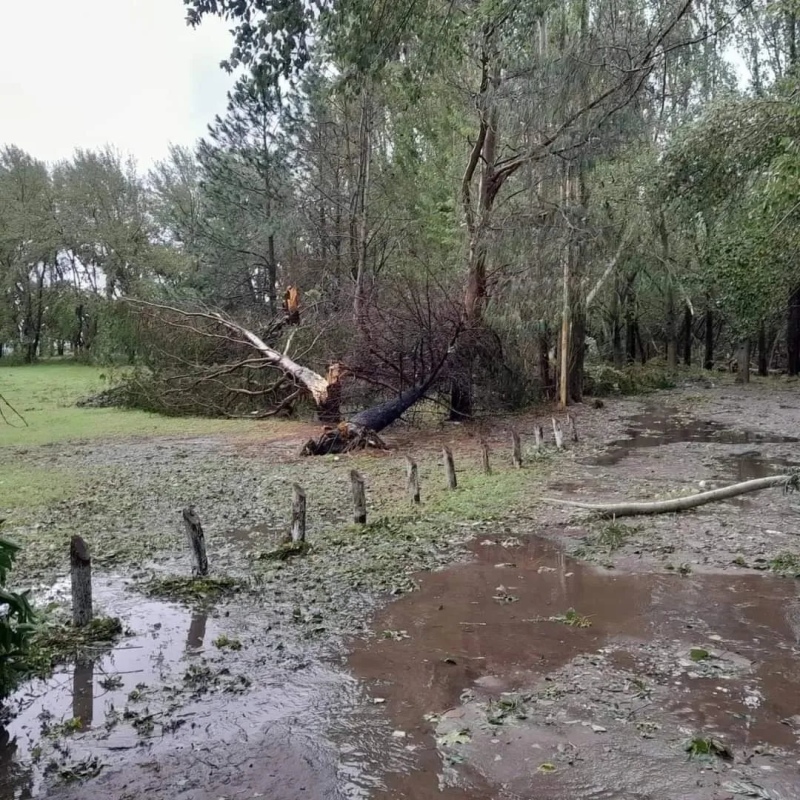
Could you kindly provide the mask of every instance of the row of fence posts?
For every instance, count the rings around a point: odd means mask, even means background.
[[[91,559],[87,543],[78,535],[71,537],[70,552],[73,623],[78,628],[90,623],[93,616],[92,601]],[[190,505],[182,510],[182,520],[192,556],[192,573],[196,578],[208,575],[209,567],[202,525],[194,506]],[[305,489],[296,482],[293,486],[290,537],[290,545],[297,547],[302,546],[306,537],[306,515],[307,503]],[[364,526],[367,521],[366,481],[357,470],[351,469],[350,474],[353,505],[353,523]],[[407,492],[411,503],[417,505],[421,503],[420,477],[417,463],[410,457],[405,457]],[[446,483],[449,490],[456,490],[458,486],[454,457],[450,448],[444,445],[442,452]],[[523,454],[520,434],[516,428],[511,428],[511,463],[516,468],[523,468]],[[481,441],[481,463],[484,474],[491,474],[490,449],[486,441]],[[553,417],[552,424],[555,445],[558,450],[564,449],[564,434],[561,424]],[[538,423],[533,430],[535,451],[541,451],[545,444],[543,429]],[[567,422],[573,442],[578,442],[578,434],[574,417],[567,415]]]

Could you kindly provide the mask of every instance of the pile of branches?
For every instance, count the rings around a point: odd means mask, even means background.
[[[278,368],[243,339],[221,326],[212,313],[204,309],[187,312],[162,306],[142,304],[130,310],[136,317],[137,338],[140,343],[141,363],[114,394],[118,403],[166,415],[259,418],[293,413],[304,398],[303,387],[291,376]],[[300,327],[287,328],[283,318],[273,319],[248,319],[249,326],[263,338],[279,348],[293,347],[309,359],[317,343]]]

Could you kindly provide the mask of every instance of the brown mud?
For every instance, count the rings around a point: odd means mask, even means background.
[[[386,798],[468,797],[473,798],[712,798],[728,796],[720,784],[749,784],[786,798],[800,796],[800,628],[792,618],[799,610],[796,584],[779,578],[634,574],[612,574],[575,562],[553,546],[534,538],[514,546],[487,539],[475,546],[475,562],[420,577],[421,591],[393,603],[380,617],[377,627],[407,632],[408,639],[379,638],[353,653],[348,661],[356,674],[368,679],[376,696],[385,697],[387,712],[423,756],[421,770],[392,778]],[[733,761],[690,762],[683,746],[696,733],[723,741],[733,749]],[[590,627],[570,627],[557,619],[570,609],[586,617]],[[515,707],[507,714],[496,712],[503,702]],[[705,656],[694,662],[692,652]]]
[[[691,385],[650,399],[609,401],[605,409],[577,408],[580,442],[555,458],[552,478],[530,486],[531,503],[476,522],[470,561],[411,576],[418,588],[368,618],[378,599],[353,588],[333,598],[353,608],[346,658],[339,638],[322,644],[315,615],[279,595],[296,591],[290,566],[271,581],[211,608],[150,600],[107,574],[97,590],[103,612],[120,616],[130,633],[111,651],[58,670],[51,680],[27,684],[10,701],[12,715],[0,753],[0,798],[217,800],[221,798],[466,798],[478,800],[635,800],[800,799],[800,605],[797,580],[772,573],[800,562],[797,499],[773,490],[703,507],[691,513],[603,524],[568,509],[536,502],[543,495],[595,502],[660,498],[783,471],[800,463],[800,410],[796,387],[754,385],[701,390]],[[153,485],[196,478],[181,464],[217,457],[242,475],[242,496],[259,491],[255,460],[267,458],[288,482],[307,470],[346,472],[346,463],[303,463],[295,456],[306,430],[300,425],[273,443],[247,440],[162,440],[130,446],[92,444],[88,455],[105,463],[147,463]],[[218,489],[217,527],[225,532],[217,547],[234,550],[239,569],[283,529],[273,511],[242,519],[224,504],[226,489]],[[450,426],[422,435],[401,429],[387,439],[399,449],[389,459],[452,443],[462,463],[476,453],[479,433],[492,443],[494,460],[508,447],[506,424],[489,431]],[[516,418],[531,461],[532,426],[550,418]],[[80,452],[55,447],[47,458],[80,460]],[[318,526],[336,524],[341,514],[320,510]],[[166,571],[186,556],[167,553],[158,568]],[[449,556],[436,557],[444,565],[462,552],[455,539]],[[717,754],[689,754],[692,739],[695,750],[714,745]],[[393,536],[377,527],[370,536]]]

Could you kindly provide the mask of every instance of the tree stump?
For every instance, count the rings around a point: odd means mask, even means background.
[[[367,509],[366,502],[365,483],[364,479],[357,470],[351,470],[350,476],[351,478],[354,512],[354,522],[357,524],[366,524],[367,518]]]
[[[206,551],[204,535],[200,520],[194,509],[194,506],[189,506],[183,509],[182,516],[193,561],[192,574],[196,577],[202,577],[208,575],[208,561]]]
[[[554,418],[552,418],[552,423],[556,447],[559,450],[563,449],[563,433],[560,425],[558,421]]]
[[[520,435],[517,430],[512,428],[511,430],[512,446],[512,463],[515,468],[522,468],[522,455]]]
[[[448,486],[449,490],[455,490],[457,487],[457,480],[452,451],[447,447],[443,447],[443,450],[442,450]]]
[[[536,424],[534,427],[534,443],[536,450],[540,450],[543,444],[544,438],[543,430],[541,425]]]
[[[579,438],[577,430],[575,418],[571,415],[566,415],[570,426],[572,440],[575,444],[579,442]]]
[[[92,599],[91,560],[88,547],[83,539],[76,535],[71,538],[70,547],[72,610],[73,624],[77,627],[82,627],[90,623],[93,617]]]
[[[482,466],[484,474],[491,474],[490,458],[490,454],[488,445],[484,442],[481,443],[482,459]]]
[[[300,485],[295,483],[293,487],[291,539],[292,544],[300,544],[305,542],[306,530],[306,496],[305,491]]]
[[[418,465],[410,457],[406,457],[406,463],[407,485],[409,496],[413,504],[420,504],[421,498]]]

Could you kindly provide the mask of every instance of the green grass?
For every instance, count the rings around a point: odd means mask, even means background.
[[[108,369],[56,360],[31,366],[0,367],[0,393],[26,419],[27,427],[3,404],[2,409],[12,425],[0,424],[0,447],[25,447],[65,441],[121,436],[178,435],[199,435],[221,432],[244,432],[254,426],[251,421],[164,417],[144,412],[111,408],[78,408],[75,401],[108,387]]]

